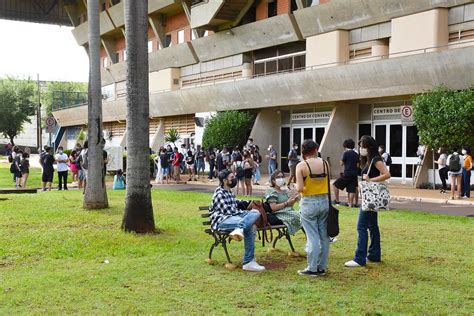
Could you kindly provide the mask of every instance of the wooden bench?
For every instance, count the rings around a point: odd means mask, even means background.
[[[0,189],[0,194],[35,194],[37,193],[37,189],[28,189],[20,188],[18,189]]]
[[[214,264],[212,257],[213,250],[218,246],[221,245],[224,250],[227,259],[226,268],[230,269],[234,269],[236,266],[232,262],[229,254],[227,245],[231,242],[232,239],[229,235],[231,230],[227,231],[213,230],[211,226],[211,222],[212,221],[208,220],[203,221],[203,225],[208,227],[203,231],[214,238],[214,242],[211,246],[209,252],[206,262],[210,264]],[[288,242],[291,251],[287,255],[294,257],[298,257],[299,253],[295,252],[291,237],[286,226],[284,225],[270,225],[272,231],[275,231],[279,234],[275,234],[272,244],[272,248],[269,249],[269,251],[276,251],[276,244],[281,238],[285,237]],[[199,209],[201,218],[209,219],[210,215],[209,210],[209,206],[200,206]],[[262,241],[262,246],[265,247],[265,237],[260,234],[262,229],[258,228],[257,231],[258,235],[258,239]]]

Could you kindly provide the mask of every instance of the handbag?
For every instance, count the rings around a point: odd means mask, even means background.
[[[370,211],[389,210],[390,196],[389,190],[386,184],[382,182],[372,182],[362,181],[360,182],[362,201],[362,207],[361,207],[363,211]],[[373,162],[373,158],[368,169],[367,175],[369,175]]]
[[[329,173],[329,168],[328,164],[325,160],[324,163],[324,168],[325,168],[327,172],[326,171],[328,182],[328,199],[329,207],[327,221],[327,232],[328,236],[332,238],[338,236],[339,234],[339,219],[338,221],[339,214],[339,210],[332,205],[331,200],[331,189]]]

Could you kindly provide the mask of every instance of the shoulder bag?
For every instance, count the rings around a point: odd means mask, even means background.
[[[369,182],[364,180],[360,182],[362,201],[362,211],[371,211],[388,210],[390,201],[390,194],[388,188],[386,184],[382,182]],[[373,158],[366,173],[368,177],[370,173],[370,170],[373,164]]]
[[[338,218],[339,214],[339,210],[334,207],[331,202],[331,189],[328,163],[324,160],[324,168],[326,169],[326,173],[328,181],[328,198],[329,208],[327,222],[327,232],[328,236],[332,238],[338,236],[339,234],[339,223]]]

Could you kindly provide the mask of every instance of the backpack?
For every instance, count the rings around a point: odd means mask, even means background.
[[[182,163],[184,158],[184,155],[180,153],[177,154],[179,155],[178,158],[179,163]]]
[[[15,173],[17,170],[15,163],[11,163],[10,168],[10,173]]]
[[[459,172],[460,168],[461,170],[461,165],[460,158],[459,154],[452,154],[450,157],[448,165],[450,173],[451,172]]]
[[[242,162],[238,161],[240,162],[236,162],[236,177],[239,178],[243,178],[244,176],[244,169],[242,165]],[[240,163],[240,164],[237,163],[241,162]]]
[[[385,162],[386,166],[390,166],[392,164],[392,160],[391,155],[387,153],[387,158]]]
[[[8,155],[8,162],[11,163],[13,162],[13,157],[11,153]]]

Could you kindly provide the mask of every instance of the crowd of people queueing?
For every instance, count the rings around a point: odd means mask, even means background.
[[[194,147],[194,143],[187,147],[184,143],[180,148],[176,147],[172,148],[171,145],[164,146],[159,149],[158,154],[155,159],[157,169],[156,178],[156,182],[162,184],[171,180],[178,182],[182,181],[182,178],[188,181],[196,181],[201,177],[207,177],[211,182],[215,179],[218,173],[224,170],[230,170],[235,174],[237,183],[237,194],[248,195],[252,195],[252,185],[258,185],[261,180],[261,173],[260,169],[263,159],[266,159],[268,163],[268,171],[271,175],[277,168],[277,160],[278,156],[276,151],[271,144],[267,149],[268,153],[263,158],[260,152],[259,146],[253,143],[253,139],[249,138],[246,146],[232,148],[226,147],[220,148],[205,148],[200,145]],[[205,170],[209,171],[205,175]],[[208,169],[205,167],[208,163]],[[187,179],[183,176],[186,175]]]

